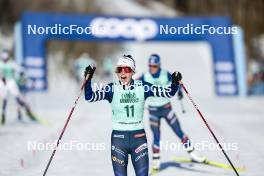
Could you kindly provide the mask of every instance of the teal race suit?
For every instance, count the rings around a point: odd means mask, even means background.
[[[175,94],[178,89],[178,84],[172,84],[166,88],[162,87],[158,87],[144,81],[136,80],[132,80],[130,86],[124,87],[119,81],[112,83],[108,84],[104,89],[95,91],[92,90],[91,84],[90,80],[87,84],[85,88],[85,99],[90,102],[100,101],[101,100],[106,100],[110,102],[112,107],[112,126],[113,130],[128,131],[143,129],[144,127],[143,122],[144,104],[146,99],[150,97],[162,97],[169,98],[175,95]]]
[[[168,98],[174,96],[178,88],[178,84],[171,84],[171,86],[167,88],[163,88],[155,86],[146,82],[138,80],[132,80],[130,85],[126,86],[122,85],[119,81],[109,84],[102,89],[101,90],[93,91],[91,85],[91,81],[88,81],[85,87],[85,99],[90,102],[93,102],[102,100],[106,100],[111,103],[112,109],[112,129],[113,129],[111,137],[111,156],[113,168],[115,176],[127,176],[128,155],[130,154],[131,158],[134,168],[136,176],[148,176],[149,165],[148,148],[146,136],[144,129],[143,118],[144,110],[144,106],[145,100],[149,97],[164,97]]]

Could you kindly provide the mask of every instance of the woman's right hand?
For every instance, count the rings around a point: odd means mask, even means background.
[[[89,65],[89,66],[85,68],[84,76],[86,80],[91,80],[96,69],[96,67],[93,67]]]

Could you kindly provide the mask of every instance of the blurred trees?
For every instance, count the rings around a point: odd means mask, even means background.
[[[261,36],[259,35],[264,35],[264,1],[262,0],[160,0],[170,6],[174,6],[177,10],[181,11],[184,15],[197,16],[208,16],[213,15],[217,16],[221,15],[224,16],[230,16],[235,24],[242,26],[244,30],[245,34],[245,38],[249,56],[250,58],[261,59],[264,61],[264,57],[259,50],[258,42],[256,40]]]
[[[19,21],[21,14],[25,11],[55,12],[58,13],[68,13],[101,14],[102,10],[99,4],[94,0],[0,0],[0,20],[1,32],[5,34],[12,34],[13,30],[13,26],[17,20]],[[63,41],[49,41],[47,44],[47,48],[49,52],[63,51],[64,57],[64,66],[68,67],[72,63],[71,59],[74,59],[80,56],[82,53],[87,52],[93,59],[99,60],[105,57],[105,55],[118,48],[120,46],[117,44],[112,44],[112,45],[100,43],[91,42],[71,41]]]
[[[0,0],[0,25],[13,25],[15,22],[19,20],[20,16],[23,11],[32,11],[53,12],[63,12],[68,13],[66,12],[88,13],[94,13],[92,14],[100,13],[100,10],[98,6],[96,6],[95,0]]]
[[[264,0],[157,0],[181,12],[179,14],[191,16],[208,16],[213,15],[217,16],[222,15],[231,17],[234,24],[237,24],[243,27],[245,34],[246,46],[247,46],[249,58],[255,58],[264,60],[263,52],[260,48],[260,43],[259,39],[261,34],[264,35]],[[98,1],[94,0],[0,0],[0,25],[3,33],[8,33],[12,32],[13,24],[18,21],[22,12],[27,10],[34,11],[57,12],[61,12],[65,13],[69,12],[73,13],[84,13],[101,14],[103,10]],[[98,51],[95,49],[97,44],[93,43],[91,47],[89,43],[75,45],[68,42],[62,42],[63,47],[65,48],[65,52],[74,51],[76,54],[88,49],[92,56],[97,57]],[[145,0],[147,2],[152,2],[149,0]],[[145,1],[143,0],[137,0],[140,1]]]

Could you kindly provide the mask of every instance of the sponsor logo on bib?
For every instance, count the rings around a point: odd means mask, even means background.
[[[136,93],[135,92],[133,93],[126,93],[122,94],[122,98],[120,99],[120,103],[135,103],[139,102],[139,98],[136,97]]]

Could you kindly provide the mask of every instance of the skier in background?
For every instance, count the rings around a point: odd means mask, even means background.
[[[22,71],[20,71],[17,81],[17,84],[22,95],[25,96],[27,92],[27,88],[28,90],[27,85],[28,79],[26,75],[24,68]]]
[[[22,67],[15,62],[11,58],[9,50],[4,49],[1,54],[0,67],[0,75],[1,79],[0,84],[0,97],[2,100],[1,124],[5,124],[6,116],[7,99],[9,95],[10,94],[15,97],[16,101],[18,105],[17,112],[18,116],[18,120],[22,120],[22,116],[21,109],[24,108],[26,112],[26,113],[31,120],[36,121],[36,118],[31,111],[30,108],[23,99],[20,92],[19,88],[17,84],[17,80],[22,71]]]
[[[147,102],[148,106],[150,124],[151,130],[153,134],[153,138],[152,153],[153,151],[152,160],[152,169],[159,169],[160,167],[160,124],[161,118],[165,118],[167,122],[177,136],[180,138],[183,145],[194,161],[199,162],[204,162],[206,158],[201,156],[197,155],[194,148],[191,144],[191,142],[187,135],[183,132],[181,128],[180,123],[175,113],[173,112],[171,103],[168,98],[160,97],[150,97]],[[140,80],[150,83],[157,86],[165,86],[170,84],[171,80],[171,74],[167,71],[161,68],[160,56],[157,54],[152,54],[149,58],[148,64],[149,66],[149,72],[144,73],[140,78]],[[180,88],[178,94],[179,101],[183,98],[183,94]]]
[[[88,65],[95,66],[96,66],[96,64],[94,60],[90,57],[88,53],[83,53],[80,57],[75,60],[74,65],[74,70],[75,78],[78,84],[80,84],[83,79],[83,73],[85,70],[85,69]]]
[[[128,156],[130,153],[136,176],[148,176],[149,161],[148,152],[148,148],[146,136],[144,129],[144,123],[143,119],[144,109],[144,103],[147,98],[155,96],[168,98],[174,96],[178,89],[179,83],[182,77],[180,73],[176,72],[171,76],[172,80],[169,88],[160,88],[152,85],[152,84],[139,80],[133,80],[132,77],[135,73],[136,65],[134,59],[129,55],[123,55],[118,61],[116,68],[116,73],[119,80],[113,83],[108,84],[108,86],[103,89],[95,91],[92,90],[91,81],[95,69],[90,66],[86,68],[85,77],[89,74],[89,78],[85,87],[85,99],[90,102],[94,102],[103,100],[107,100],[112,105],[112,127],[113,129],[111,139],[111,155],[113,168],[115,176],[127,176]]]
[[[113,62],[111,58],[107,57],[105,58],[104,59],[102,64],[103,70],[103,76],[104,78],[110,80],[108,79],[112,80],[113,74],[112,76],[113,70]]]

